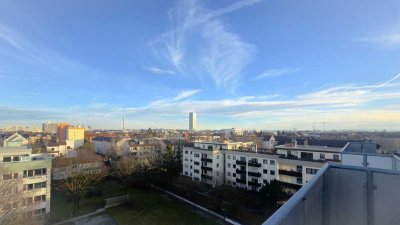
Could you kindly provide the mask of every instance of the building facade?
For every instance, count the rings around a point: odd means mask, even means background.
[[[50,212],[51,173],[51,159],[39,154],[31,154],[32,149],[24,146],[20,147],[6,148],[0,148],[0,186],[12,184],[10,189],[6,191],[8,193],[1,193],[1,199],[0,206],[2,204],[3,216],[7,216],[7,212],[13,212],[8,214],[15,221],[19,219],[28,219],[32,217],[40,217]]]
[[[200,181],[215,186],[224,183],[236,187],[248,190],[259,191],[263,185],[273,180],[279,180],[287,191],[294,192],[299,189],[310,180],[327,161],[339,162],[342,148],[330,148],[322,146],[276,146],[277,153],[265,152],[257,152],[256,148],[250,146],[246,143],[235,142],[235,144],[227,143],[195,142],[190,146],[186,145],[183,149],[183,175],[191,177],[193,181]]]

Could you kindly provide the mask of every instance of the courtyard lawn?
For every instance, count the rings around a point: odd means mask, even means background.
[[[48,224],[63,221],[75,217],[89,213],[91,213],[98,209],[104,207],[105,203],[105,199],[111,197],[119,196],[125,194],[121,187],[118,183],[112,180],[107,180],[98,184],[97,184],[95,188],[102,191],[102,195],[87,197],[81,200],[80,209],[74,214],[72,214],[73,206],[73,202],[65,192],[60,192],[57,188],[53,186],[51,192],[51,211],[48,217]]]
[[[146,224],[154,225],[158,224],[169,225],[181,224],[200,225],[213,225],[220,224],[213,218],[211,218],[204,213],[199,211],[195,212],[193,208],[181,202],[171,199],[169,199],[167,195],[156,192],[145,192],[141,190],[131,189],[129,191],[132,200],[130,206],[123,205],[107,209],[107,213],[120,225],[126,225],[130,224],[139,225]]]

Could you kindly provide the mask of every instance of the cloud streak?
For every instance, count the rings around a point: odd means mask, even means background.
[[[210,10],[202,6],[198,1],[192,0],[180,1],[176,8],[167,13],[170,19],[170,30],[162,34],[149,43],[155,56],[162,61],[167,60],[183,76],[190,76],[191,79],[196,78],[200,80],[204,80],[211,79],[217,88],[224,88],[233,91],[240,83],[241,77],[244,69],[251,61],[256,50],[255,46],[245,41],[237,34],[232,31],[227,29],[220,16],[260,2],[260,0],[243,0],[217,10]],[[192,54],[185,54],[190,51]]]
[[[199,89],[195,89],[197,90],[188,90],[180,92],[178,95],[173,98],[173,100],[179,101],[180,100],[188,98],[200,92],[201,90]]]
[[[148,71],[155,74],[171,74],[171,75],[175,74],[175,72],[170,70],[166,70],[156,67],[147,67],[149,68],[144,68]]]
[[[297,72],[301,70],[300,68],[281,68],[279,69],[271,69],[264,72],[252,78],[251,80],[254,81],[266,78],[277,77],[283,76],[289,74]]]

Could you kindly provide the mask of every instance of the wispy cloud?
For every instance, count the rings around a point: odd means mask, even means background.
[[[166,70],[156,67],[146,67],[148,68],[144,68],[148,71],[152,73],[159,74],[175,74],[175,72],[170,70]]]
[[[232,90],[239,85],[243,70],[250,63],[255,51],[255,46],[246,42],[237,34],[232,31],[227,29],[220,16],[254,4],[261,0],[243,0],[217,10],[210,10],[202,6],[198,1],[192,0],[179,1],[176,7],[168,13],[170,20],[171,27],[169,31],[162,34],[154,40],[149,43],[156,57],[163,61],[167,60],[172,65],[184,76],[191,75],[191,79],[196,77],[201,80],[205,79],[204,74],[212,79],[217,88],[228,88]],[[189,50],[191,54],[185,54]]]
[[[400,31],[395,31],[396,32],[392,32],[384,34],[374,36],[370,36],[357,38],[354,39],[355,41],[371,43],[375,44],[387,49],[400,49]],[[398,29],[399,30],[400,30],[400,28]]]
[[[194,89],[196,90],[188,90],[180,92],[178,95],[173,98],[173,99],[177,101],[188,98],[200,92],[202,90],[198,89]]]
[[[187,96],[193,92],[183,92],[170,100],[158,101],[143,107],[125,108],[128,116],[151,115],[180,115],[192,111],[200,112],[200,114],[224,116],[235,118],[243,117],[248,119],[261,118],[268,119],[273,114],[278,115],[280,114],[285,115],[290,114],[295,118],[306,116],[306,114],[302,115],[300,112],[311,111],[315,113],[324,114],[329,113],[333,118],[339,112],[350,110],[356,110],[361,111],[362,107],[367,107],[371,103],[378,101],[383,104],[387,100],[396,99],[400,99],[400,91],[389,86],[377,84],[366,86],[354,86],[346,85],[328,88],[295,96],[288,99],[268,98],[253,96],[247,96],[231,99],[209,100],[185,100],[177,96]],[[393,82],[395,77],[382,84],[388,84],[389,81]],[[183,101],[174,101],[178,99]]]
[[[252,78],[251,80],[258,80],[266,78],[275,77],[283,76],[289,74],[297,72],[301,70],[300,68],[280,68],[278,69],[271,69],[264,72]]]

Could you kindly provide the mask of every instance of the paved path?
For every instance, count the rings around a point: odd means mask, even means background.
[[[107,214],[106,213],[104,208],[101,208],[92,213],[87,214],[77,217],[66,220],[59,223],[53,224],[54,225],[117,225],[117,223]]]

